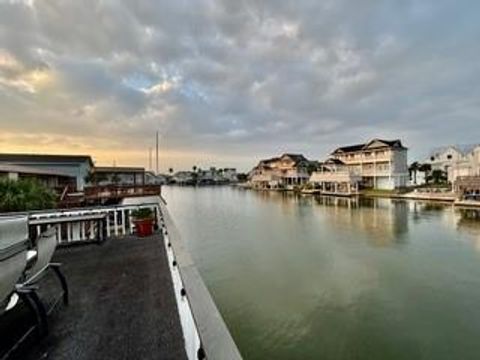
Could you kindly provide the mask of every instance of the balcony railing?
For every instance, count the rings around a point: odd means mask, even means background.
[[[155,196],[161,194],[161,187],[157,185],[100,185],[98,186],[92,186],[86,187],[84,191],[84,195],[87,200],[101,198],[120,198],[132,196]]]
[[[352,183],[361,181],[361,177],[355,173],[347,171],[334,171],[330,172],[314,172],[310,178],[310,182],[343,182]]]

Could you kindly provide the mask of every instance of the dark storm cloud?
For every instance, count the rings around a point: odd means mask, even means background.
[[[79,133],[129,144],[125,150],[145,147],[155,128],[159,128],[171,149],[222,154],[264,155],[280,150],[305,151],[311,156],[321,157],[339,144],[366,140],[370,137],[402,137],[414,156],[420,156],[431,147],[447,143],[478,142],[480,99],[479,73],[480,67],[480,25],[476,18],[480,5],[466,1],[376,1],[372,0],[300,1],[102,1],[48,1],[0,1],[0,121],[3,131],[13,134],[40,131],[44,134],[75,136]]]

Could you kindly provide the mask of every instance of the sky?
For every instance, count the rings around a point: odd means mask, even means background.
[[[155,146],[155,131],[160,133],[160,169],[188,169],[194,166],[233,166],[243,170],[251,168],[259,159],[287,152],[302,153],[314,160],[324,159],[338,146],[365,142],[372,138],[400,139],[408,147],[410,161],[424,158],[432,148],[448,144],[478,143],[480,138],[480,2],[463,0],[189,0],[95,0],[70,1],[60,0],[0,0],[0,152],[91,154],[98,164],[149,166],[148,149]]]

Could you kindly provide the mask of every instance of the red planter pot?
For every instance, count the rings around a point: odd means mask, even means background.
[[[153,228],[154,222],[153,218],[149,218],[151,219],[142,219],[134,220],[135,227],[136,231],[136,235],[140,237],[144,237],[149,236],[153,234]]]

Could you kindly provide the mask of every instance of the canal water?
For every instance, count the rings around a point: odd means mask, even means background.
[[[379,199],[356,200],[249,191],[226,187],[165,187],[163,191],[170,210],[212,295],[245,359],[326,359],[344,360],[480,359],[480,214],[474,210],[462,211],[447,205]]]

